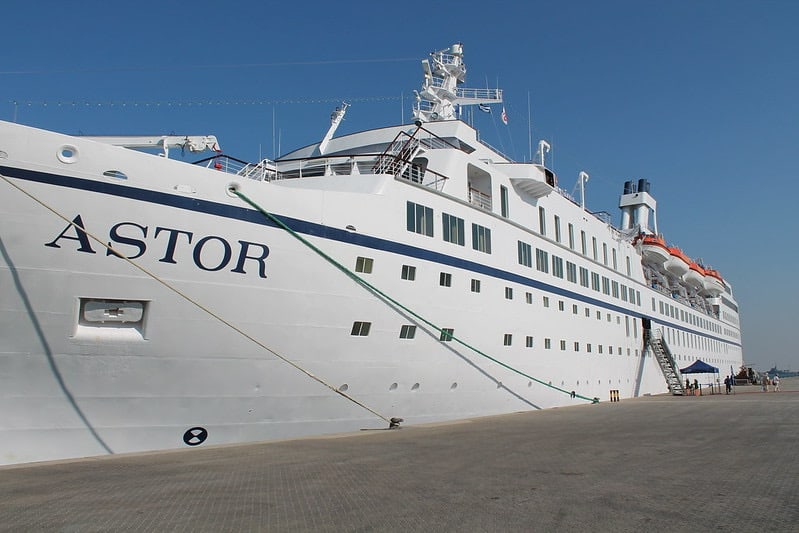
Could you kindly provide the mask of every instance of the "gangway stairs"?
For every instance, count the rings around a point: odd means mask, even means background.
[[[646,330],[648,334],[647,346],[652,352],[660,366],[672,395],[685,395],[685,387],[680,373],[676,365],[673,357],[662,335],[661,330]]]

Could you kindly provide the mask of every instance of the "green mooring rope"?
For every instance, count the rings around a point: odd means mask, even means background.
[[[230,191],[309,248],[327,261],[354,281],[382,299],[401,309],[440,333],[445,334],[451,339],[479,355],[511,371],[542,385],[577,398],[599,404],[599,399],[586,397],[558,387],[527,374],[495,358],[472,346],[454,335],[445,332],[441,328],[388,295],[368,282],[328,255],[289,227],[278,218],[263,208],[240,191],[235,187],[229,187]]]

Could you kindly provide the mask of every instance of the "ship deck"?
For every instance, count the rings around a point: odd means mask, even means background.
[[[432,425],[296,440],[0,467],[0,530],[119,531],[466,531],[522,530],[529,531],[597,531],[794,530],[799,520],[799,418],[799,378],[782,379],[782,392],[762,393],[758,387],[736,387],[735,394],[694,397],[657,396]]]

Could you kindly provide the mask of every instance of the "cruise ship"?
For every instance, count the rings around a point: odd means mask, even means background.
[[[680,368],[701,360],[722,370],[743,365],[739,312],[729,280],[672,245],[659,231],[653,185],[643,179],[620,181],[619,225],[566,192],[547,163],[550,146],[544,139],[532,161],[516,162],[489,146],[465,119],[473,105],[505,114],[501,89],[467,89],[463,45],[456,44],[421,61],[423,81],[407,123],[336,136],[348,105],[340,105],[320,141],[269,160],[246,162],[219,151],[223,141],[207,135],[75,136],[0,121],[0,464],[7,464],[279,439],[420,424],[621,399],[651,394],[685,394]],[[193,163],[168,157],[176,149],[198,153]]]

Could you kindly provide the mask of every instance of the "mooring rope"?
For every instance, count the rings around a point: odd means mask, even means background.
[[[119,253],[111,246],[65,216],[42,200],[11,181],[7,176],[0,174],[0,178],[19,191],[75,228],[79,232],[86,235],[117,257],[122,259],[146,275],[228,327],[299,371],[343,397],[393,426],[397,422],[378,412],[312,373],[295,362],[289,359],[263,343],[224,318],[139,264]]]
[[[560,388],[542,380],[534,377],[491,356],[441,328],[432,322],[406,306],[371,284],[334,259],[296,232],[274,215],[266,210],[239,190],[237,186],[230,186],[229,191],[241,199],[316,253],[354,281],[382,300],[409,314],[440,333],[477,354],[517,374],[550,388],[569,395],[573,398],[578,398],[595,403],[599,402],[598,398],[591,398]]]

